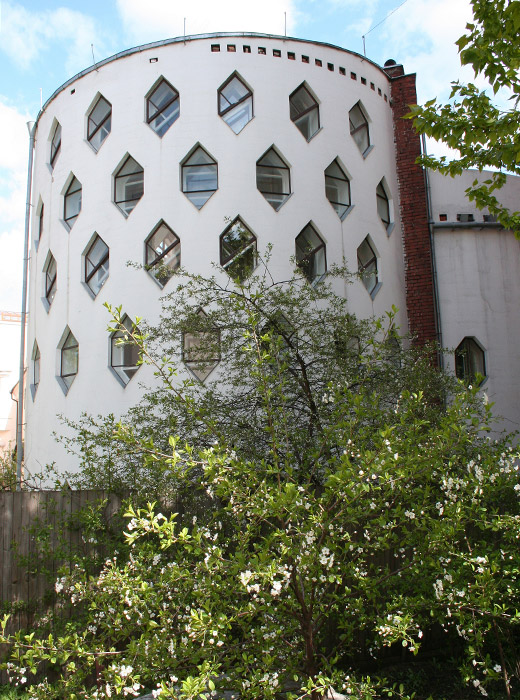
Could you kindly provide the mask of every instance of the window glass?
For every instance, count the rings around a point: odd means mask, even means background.
[[[183,334],[183,358],[184,362],[189,369],[199,381],[203,382],[210,374],[220,361],[220,334],[218,329],[214,327],[209,327],[209,322],[206,315],[202,309],[198,313],[198,329]]]
[[[245,279],[252,273],[256,266],[257,262],[257,240],[255,236],[245,225],[238,216],[227,228],[221,235],[220,240],[220,264],[232,278],[241,281]]]
[[[161,137],[162,137],[179,116],[180,110],[180,106],[179,93],[166,80],[162,79],[149,95],[146,100],[147,122],[152,129]]]
[[[50,164],[53,169],[57,158],[61,147],[61,125],[57,122],[51,142],[50,159]]]
[[[363,155],[367,151],[370,146],[369,129],[368,121],[363,112],[359,103],[358,103],[349,111],[349,116],[350,132],[360,151]]]
[[[367,290],[370,294],[374,291],[378,283],[377,257],[367,237],[358,248],[357,252],[358,266],[358,271]]]
[[[327,269],[326,262],[326,253],[325,244],[312,225],[308,224],[300,233],[296,239],[296,263],[310,283],[318,282],[325,274]]]
[[[207,201],[218,188],[218,169],[216,161],[200,146],[184,161],[182,168],[182,191],[198,209],[202,208]]]
[[[114,201],[124,214],[129,215],[133,210],[144,193],[144,169],[129,155],[115,176],[115,196]]]
[[[124,385],[126,385],[138,370],[139,350],[128,334],[132,332],[135,328],[133,323],[128,316],[124,316],[122,320],[122,324],[126,330],[121,329],[112,334],[110,339],[111,347],[111,367]]]
[[[145,242],[145,265],[150,275],[155,278],[160,285],[164,286],[174,273],[174,271],[180,267],[180,256],[181,250],[179,237],[162,221],[154,230]]]
[[[56,261],[53,255],[51,253],[44,269],[44,295],[50,307],[56,294],[57,286],[56,284],[57,280],[57,268]]]
[[[78,372],[79,346],[77,341],[70,330],[67,335],[61,346],[61,356],[60,375],[67,388],[69,389]]]
[[[385,227],[388,228],[390,221],[390,216],[389,199],[384,186],[383,179],[376,187],[377,208],[378,214]]]
[[[316,134],[320,127],[319,112],[319,106],[317,102],[305,85],[302,85],[292,93],[289,99],[290,103],[290,117],[303,135],[308,141]]]
[[[250,89],[239,79],[237,75],[233,75],[218,91],[219,109],[219,114],[237,135],[253,117],[253,95]]]
[[[272,147],[258,160],[256,166],[257,186],[259,190],[270,204],[277,211],[287,199],[291,192],[290,185],[290,171],[288,166]]]
[[[96,151],[98,151],[103,142],[109,134],[111,130],[111,122],[112,106],[104,97],[100,96],[98,100],[88,116],[87,135],[87,139]]]
[[[36,242],[38,244],[41,239],[43,234],[44,214],[44,206],[43,202],[42,202],[38,215],[38,230]]]
[[[485,353],[481,346],[474,338],[466,336],[456,349],[455,354],[455,364],[456,376],[463,381],[470,383],[476,381],[477,375],[486,376]]]
[[[109,276],[109,248],[97,234],[96,237],[91,245],[85,255],[85,282],[96,296]]]
[[[81,210],[82,196],[82,186],[75,176],[74,176],[64,195],[64,220],[70,230],[73,226]]]
[[[350,181],[336,159],[325,169],[325,189],[327,198],[340,218],[343,219],[351,205]]]
[[[32,385],[35,392],[39,386],[40,380],[40,353],[38,345],[36,341],[35,341],[33,349],[32,358]]]

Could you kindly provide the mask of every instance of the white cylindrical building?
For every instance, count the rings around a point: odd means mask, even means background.
[[[390,77],[383,69],[358,54],[324,44],[257,34],[217,34],[168,40],[131,49],[87,69],[59,88],[45,104],[37,120],[33,178],[33,205],[29,310],[25,461],[31,474],[50,461],[65,469],[75,468],[51,434],[61,430],[57,414],[74,419],[82,412],[119,415],[139,400],[141,382],[153,379],[147,367],[132,373],[130,358],[114,351],[107,330],[109,316],[103,304],[121,305],[131,320],[138,315],[152,322],[159,317],[161,296],[176,283],[153,269],[181,264],[190,271],[214,275],[213,263],[231,265],[234,258],[221,236],[237,216],[250,233],[249,241],[262,254],[271,243],[274,252],[270,266],[274,278],[286,277],[292,268],[291,259],[310,249],[309,276],[312,283],[333,264],[345,262],[353,272],[363,267],[367,275],[345,288],[352,311],[360,316],[381,315],[393,305],[400,309],[400,328],[407,329],[404,253]],[[149,269],[128,267],[128,260],[153,267]]]

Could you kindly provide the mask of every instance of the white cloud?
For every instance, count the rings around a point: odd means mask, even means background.
[[[466,81],[471,80],[473,76],[471,69],[461,67],[455,42],[464,32],[466,24],[472,17],[469,0],[415,0],[408,3],[388,19],[382,27],[380,37],[392,46],[393,58],[403,64],[406,72],[416,72],[418,77],[418,97],[421,102],[436,96],[444,100],[448,97],[451,81],[459,79]]]
[[[259,2],[247,2],[247,0],[192,0],[188,2],[181,2],[173,0],[155,0],[152,10],[150,4],[139,0],[117,0],[118,10],[129,37],[136,42],[149,41],[184,35],[184,18],[186,18],[186,34],[191,35],[201,33],[224,31],[249,31],[279,34],[284,34],[284,12],[287,12],[287,31],[289,35],[295,25],[297,12],[294,0],[263,0]]]
[[[65,66],[69,73],[75,73],[91,63],[91,44],[101,44],[100,33],[93,18],[81,12],[64,7],[53,10],[44,10],[36,12],[29,11],[21,5],[4,1],[1,7],[0,48],[16,66],[26,70],[32,66],[41,53],[50,48],[55,48],[57,41],[66,50],[67,56]]]
[[[0,99],[0,122],[2,126],[0,133],[0,309],[11,310],[19,310],[21,299],[21,290],[26,186],[29,137],[26,123],[29,118],[4,102]]]

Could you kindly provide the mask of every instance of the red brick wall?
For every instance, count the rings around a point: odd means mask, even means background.
[[[402,224],[405,260],[405,273],[407,308],[410,332],[414,335],[416,345],[422,345],[428,342],[434,342],[437,338],[434,288],[433,283],[432,260],[428,220],[426,188],[423,169],[414,162],[421,152],[420,137],[415,131],[410,120],[401,118],[409,112],[409,105],[417,103],[415,74],[403,75],[402,66],[388,67],[387,72],[391,78],[391,94],[394,125],[394,137],[399,190],[400,212]]]

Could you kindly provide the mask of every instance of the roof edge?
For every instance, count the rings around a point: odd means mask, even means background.
[[[168,45],[210,39],[232,37],[246,37],[287,41],[293,41],[331,48],[357,57],[379,69],[388,80],[388,76],[381,66],[372,60],[356,52],[330,43],[273,34],[249,32],[217,32],[183,36],[151,42],[127,49],[106,58],[81,71],[69,79],[54,91],[45,102],[39,111],[35,121],[35,128],[37,128],[39,120],[49,105],[59,94],[76,81],[105,65],[134,54]]]

